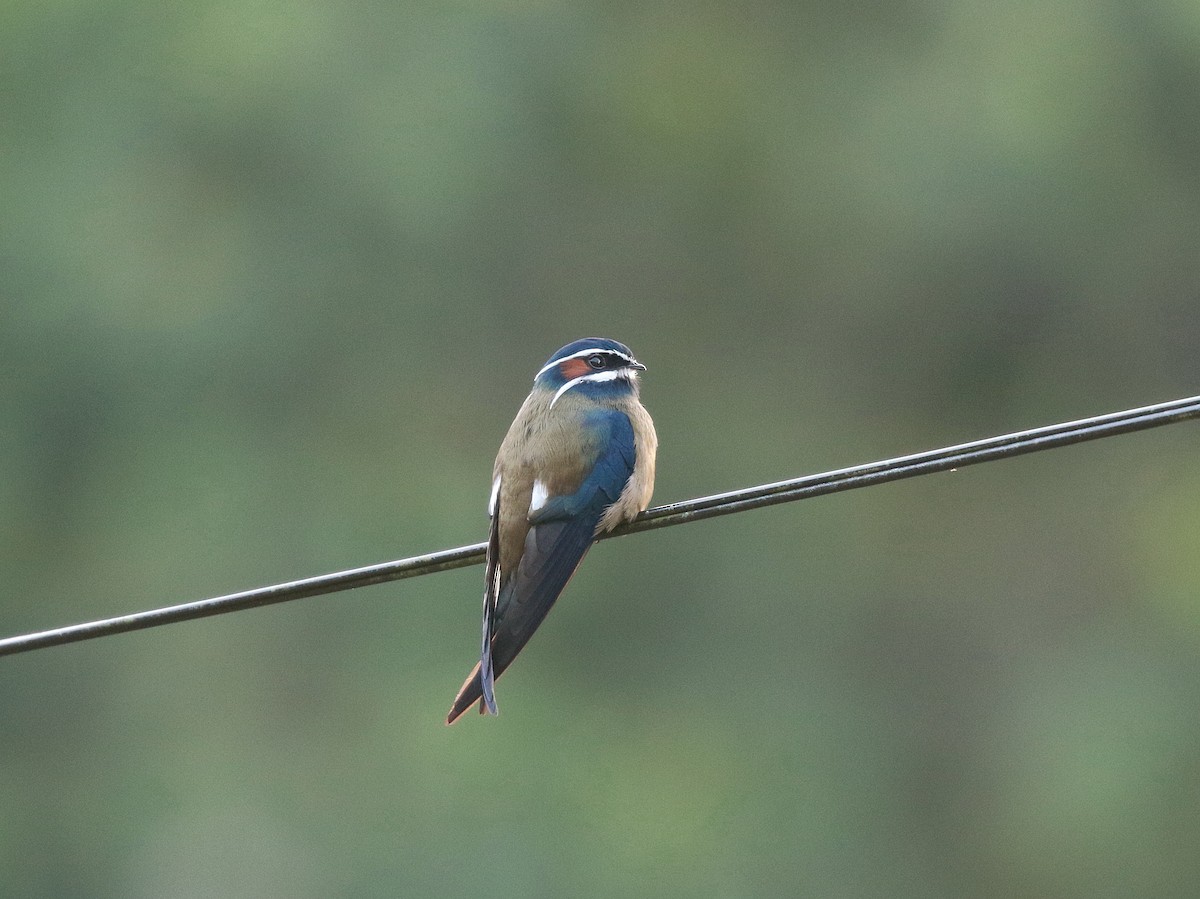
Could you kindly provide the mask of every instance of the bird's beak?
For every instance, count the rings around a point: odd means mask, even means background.
[[[629,367],[637,371],[646,371],[646,366],[635,360],[630,363]]]

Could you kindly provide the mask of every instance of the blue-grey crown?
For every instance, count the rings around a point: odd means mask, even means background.
[[[616,353],[630,360],[634,358],[632,353],[627,346],[617,341],[606,338],[599,338],[593,337],[580,339],[566,345],[558,350],[548,359],[545,367],[586,350],[596,350]]]

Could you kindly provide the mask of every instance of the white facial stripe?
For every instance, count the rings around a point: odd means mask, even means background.
[[[576,352],[552,361],[541,368],[535,377],[535,380],[543,374],[569,359],[589,356],[597,353],[604,354],[611,354],[623,360],[627,363],[632,364],[634,360],[630,357],[616,350],[601,348],[591,348],[577,351]]]
[[[498,497],[501,485],[501,477],[497,476],[494,480],[489,500],[487,509],[489,517],[493,517],[495,514]]]
[[[549,497],[546,485],[539,479],[534,482],[530,506],[529,509],[530,513],[540,510],[546,503]]]
[[[611,381],[623,378],[630,381],[637,375],[630,370],[607,370],[583,375],[566,382],[558,389],[551,401],[550,408],[552,408],[559,398],[569,389],[583,382],[600,382]]]

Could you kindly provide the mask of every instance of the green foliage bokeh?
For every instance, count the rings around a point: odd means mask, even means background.
[[[649,367],[643,390],[661,437],[657,501],[674,500],[1200,392],[1200,6],[1186,1],[672,4],[215,2],[169,5],[128,2],[9,3],[0,14],[0,573],[0,636],[99,618],[481,540],[492,456],[535,371],[559,344],[594,333],[624,340]],[[477,650],[480,570],[466,570],[5,659],[0,669],[0,873],[8,896],[1191,896],[1200,892],[1200,491],[1194,426],[1182,426],[605,543],[594,551],[541,632],[500,685],[501,718],[443,727],[443,714]]]

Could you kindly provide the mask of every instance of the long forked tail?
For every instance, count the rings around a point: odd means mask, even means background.
[[[540,523],[531,528],[526,537],[524,554],[516,572],[503,588],[497,602],[498,618],[490,644],[490,659],[497,679],[519,653],[542,622],[592,544],[596,523],[596,517],[588,516]],[[447,724],[452,723],[484,695],[481,674],[481,665],[477,664],[460,689],[447,718]]]

